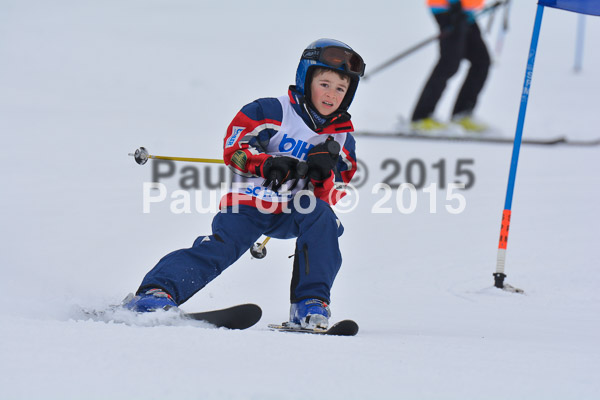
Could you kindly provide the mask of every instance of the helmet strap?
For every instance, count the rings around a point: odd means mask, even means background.
[[[319,130],[324,128],[336,121],[342,122],[351,119],[348,113],[344,111],[337,111],[331,115],[325,116],[319,113],[308,98],[304,97],[303,102],[306,110],[310,118],[314,125],[315,130]]]
[[[311,115],[312,118],[316,123],[319,127],[323,126],[327,123],[328,119],[328,118],[320,114],[312,105],[310,101],[307,101],[307,107],[308,111]]]

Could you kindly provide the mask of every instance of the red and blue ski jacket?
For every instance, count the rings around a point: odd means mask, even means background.
[[[235,173],[231,191],[221,201],[221,207],[239,204],[249,205],[275,213],[283,212],[285,203],[291,201],[298,192],[308,186],[308,178],[301,179],[294,189],[290,190],[291,183],[285,183],[277,193],[263,186],[264,178],[255,174],[256,168],[270,156],[289,156],[305,162],[309,151],[312,147],[323,142],[330,136],[342,146],[336,168],[329,178],[321,182],[310,181],[315,196],[333,205],[344,195],[334,187],[336,183],[348,184],[357,170],[355,151],[355,141],[352,135],[353,127],[348,113],[342,113],[329,118],[326,124],[320,125],[311,114],[302,95],[296,92],[292,85],[287,96],[276,98],[262,98],[246,105],[239,111],[228,127],[224,140],[224,151],[223,160]]]

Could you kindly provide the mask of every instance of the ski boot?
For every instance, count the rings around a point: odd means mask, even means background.
[[[171,295],[170,295],[161,289],[154,288],[145,291],[145,292],[134,296],[130,294],[128,297],[126,297],[122,304],[123,307],[132,311],[139,312],[152,312],[160,309],[167,310],[177,306]]]
[[[306,329],[321,329],[325,330],[328,329],[328,321],[331,314],[329,307],[326,303],[318,299],[305,299],[296,303],[292,303],[290,309],[290,324],[298,325]]]
[[[475,119],[469,115],[463,115],[459,114],[454,116],[453,117],[451,122],[459,126],[463,129],[468,133],[481,133],[485,132],[489,130],[489,126]]]
[[[411,132],[418,134],[437,134],[445,131],[448,127],[448,125],[437,120],[431,117],[426,118],[411,122]]]

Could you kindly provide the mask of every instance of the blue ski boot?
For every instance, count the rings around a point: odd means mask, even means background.
[[[299,325],[303,328],[308,329],[322,329],[326,330],[328,327],[328,321],[331,314],[329,307],[326,303],[318,299],[305,299],[296,303],[292,303],[290,309],[290,323],[293,324]]]
[[[135,296],[129,295],[123,302],[123,307],[132,311],[139,312],[152,312],[160,309],[167,310],[170,308],[177,307],[177,305],[171,296],[162,289],[154,288],[148,290],[141,294]]]

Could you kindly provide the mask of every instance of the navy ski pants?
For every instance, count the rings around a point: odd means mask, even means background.
[[[326,202],[312,197],[312,201],[316,201],[316,206],[310,214],[300,210],[309,208],[310,198],[305,195],[300,198],[300,207],[296,208],[290,203],[290,213],[266,214],[251,206],[240,205],[237,214],[231,206],[216,215],[212,223],[212,235],[198,237],[190,248],[175,251],[162,258],[158,263],[144,278],[138,293],[150,288],[161,288],[170,294],[178,305],[183,303],[219,275],[245,253],[263,234],[273,238],[284,239],[297,238],[290,297],[292,303],[307,298],[317,298],[329,303],[331,288],[342,261],[338,240],[344,230],[336,215]]]

